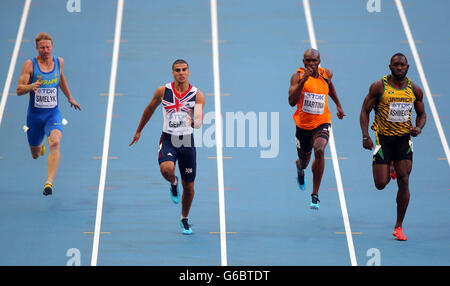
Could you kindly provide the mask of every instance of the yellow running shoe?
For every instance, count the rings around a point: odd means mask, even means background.
[[[44,139],[42,142],[41,149],[40,157],[41,156],[43,156],[45,154],[46,150],[44,143]]]
[[[46,183],[44,187],[43,194],[45,196],[52,195],[53,189],[53,185],[49,183]]]

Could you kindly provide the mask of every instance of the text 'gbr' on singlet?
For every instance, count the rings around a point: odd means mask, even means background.
[[[198,89],[190,84],[187,91],[182,94],[179,94],[175,91],[173,82],[165,85],[165,90],[164,97],[162,101],[163,109],[163,132],[173,135],[187,135],[193,133],[193,128],[189,125],[188,120],[188,112],[190,115],[193,119],[193,112],[195,104],[197,91]]]
[[[374,108],[375,112],[375,117],[371,129],[382,135],[391,136],[396,136],[410,133],[411,121],[411,110],[415,100],[415,96],[412,87],[412,81],[407,77],[407,86],[403,89],[397,89],[391,86],[388,81],[388,76],[384,76],[382,80],[383,81],[384,91],[380,98],[377,101]]]

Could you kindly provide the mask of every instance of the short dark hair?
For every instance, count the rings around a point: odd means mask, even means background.
[[[403,57],[404,57],[404,58],[407,64],[408,62],[407,57],[402,53],[397,53],[395,54],[391,57],[390,63],[391,62],[392,62],[393,59],[398,56]]]
[[[172,65],[172,70],[173,70],[175,65],[178,64],[185,64],[189,67],[188,63],[184,60],[182,59],[177,59],[177,61],[176,59]]]

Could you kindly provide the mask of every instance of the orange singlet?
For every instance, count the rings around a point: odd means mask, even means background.
[[[299,102],[297,104],[297,109],[293,116],[293,118],[297,126],[302,129],[309,130],[314,129],[320,125],[326,123],[331,123],[331,115],[328,106],[328,97],[329,91],[328,80],[328,76],[324,68],[319,67],[318,69],[319,77],[317,78],[310,76],[305,83],[302,92]],[[300,74],[302,78],[304,73],[304,68],[300,68],[296,71]]]

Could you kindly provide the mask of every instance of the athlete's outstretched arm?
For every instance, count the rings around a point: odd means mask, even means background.
[[[360,117],[360,124],[362,133],[363,141],[363,147],[370,150],[374,148],[374,145],[370,137],[368,132],[369,118],[370,113],[376,103],[378,97],[382,95],[383,89],[383,85],[381,81],[375,81],[370,87],[369,92],[366,96],[363,103],[361,110]]]
[[[138,142],[142,131],[145,126],[150,119],[156,109],[162,101],[163,95],[164,97],[165,86],[161,86],[157,88],[151,101],[145,109],[142,116],[139,124],[135,134],[132,141],[129,145],[130,146]]]
[[[332,98],[336,105],[337,112],[337,116],[339,119],[343,119],[344,115],[345,117],[346,115],[343,110],[339,100],[333,83],[331,79],[332,79],[333,74],[331,70],[327,69],[326,70],[328,76],[329,94],[329,96]]]
[[[61,58],[58,58],[60,63],[60,83],[59,85],[64,94],[67,98],[72,108],[73,107],[76,109],[81,110],[81,108],[80,106],[72,96],[69,89],[67,81],[63,72],[64,62],[65,61]]]
[[[35,90],[39,87],[40,83],[40,80],[33,84],[30,83],[31,78],[33,71],[33,64],[31,60],[27,60],[23,66],[16,90],[16,93],[18,96],[29,93],[34,87]]]
[[[416,117],[416,127],[412,126],[411,129],[411,133],[410,131],[411,136],[415,137],[420,134],[422,130],[426,123],[426,114],[423,101],[423,92],[421,88],[420,87],[413,84],[413,90],[416,98],[414,104],[414,108],[416,112],[417,116]]]

